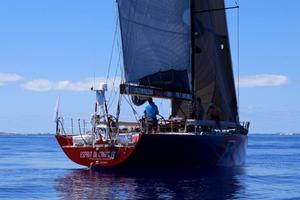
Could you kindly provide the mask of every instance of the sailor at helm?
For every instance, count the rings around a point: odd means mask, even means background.
[[[154,103],[152,98],[150,98],[152,97],[148,98],[148,103],[150,103],[146,106],[145,110],[147,115],[147,119],[148,125],[150,132],[153,129],[156,133],[158,123],[157,123],[158,121],[156,115],[160,114],[159,113],[157,105],[154,104],[156,103]]]

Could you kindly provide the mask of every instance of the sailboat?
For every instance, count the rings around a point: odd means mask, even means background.
[[[99,88],[94,88],[97,98],[96,108],[91,120],[91,129],[77,135],[66,133],[61,118],[57,118],[56,138],[64,153],[77,164],[93,168],[129,167],[144,166],[229,166],[242,165],[245,161],[248,134],[249,122],[240,122],[239,117],[226,18],[226,8],[223,0],[117,0],[122,46],[124,73],[125,80],[120,84],[120,92],[121,96],[131,97],[132,103],[138,106],[143,105],[149,97],[167,99],[171,101],[171,115],[168,119],[160,118],[154,126],[150,119],[146,116],[137,121],[127,122],[119,120],[121,106],[119,100],[117,113],[114,117],[108,111],[105,95],[107,88],[107,84],[100,84]],[[195,110],[196,99],[201,100],[201,105],[204,111],[200,117],[192,114]],[[218,117],[212,115],[207,111],[213,108],[218,110]]]

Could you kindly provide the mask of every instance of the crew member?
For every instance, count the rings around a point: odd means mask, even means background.
[[[141,128],[142,133],[146,133],[147,129],[147,113],[145,109],[144,112],[144,113],[141,119],[140,118]]]
[[[153,101],[153,100],[151,97],[149,98],[148,99],[149,106],[148,104],[145,109],[147,116],[147,117],[148,126],[151,132],[153,129],[155,133],[157,130],[158,121],[156,117],[159,113],[158,108]]]
[[[207,115],[210,120],[214,120],[216,124],[217,128],[219,128],[221,131],[221,126],[220,122],[221,118],[221,112],[219,108],[217,107],[212,103],[209,106],[209,107],[207,111]]]
[[[202,105],[202,101],[200,97],[197,97],[195,105],[195,112],[196,110],[195,115],[196,120],[202,120],[203,118],[204,113],[204,109]]]

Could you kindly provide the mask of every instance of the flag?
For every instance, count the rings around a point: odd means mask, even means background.
[[[54,111],[54,118],[53,116],[54,122],[57,122],[59,116],[59,112],[60,100],[60,96],[58,96]]]

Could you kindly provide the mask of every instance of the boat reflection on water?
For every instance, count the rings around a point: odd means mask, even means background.
[[[243,168],[224,168],[217,167],[209,169],[207,168],[183,169],[185,168],[175,169],[143,169],[115,171],[111,171],[77,170],[73,170],[65,176],[60,178],[56,179],[55,189],[56,189],[60,198],[65,199],[234,199],[243,196],[245,189],[241,178],[245,173]]]

